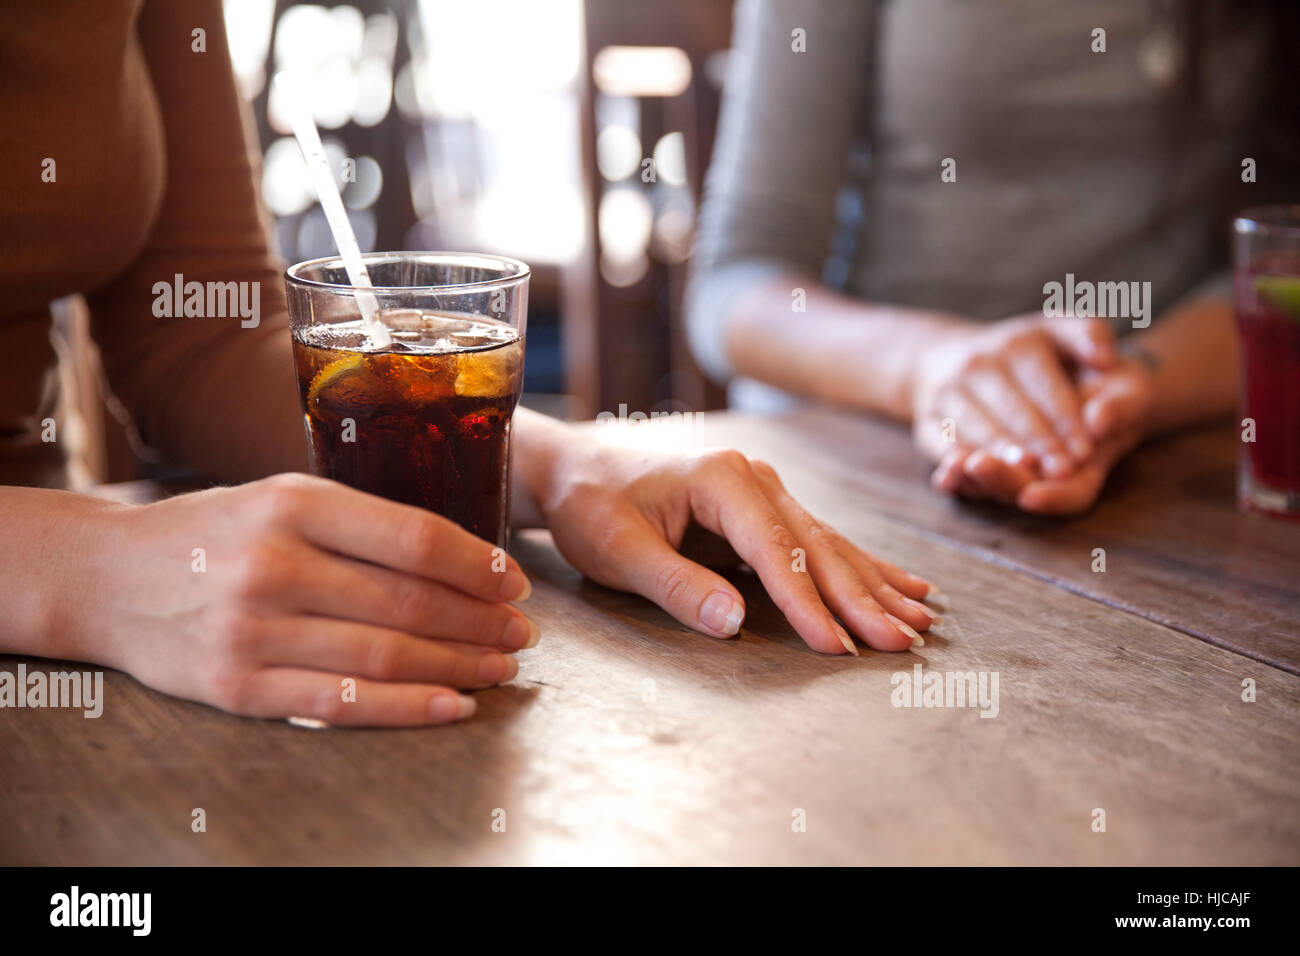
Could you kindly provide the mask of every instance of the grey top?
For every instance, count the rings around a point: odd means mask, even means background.
[[[706,184],[686,309],[691,346],[706,372],[722,381],[732,377],[722,338],[729,306],[739,292],[776,270],[796,270],[865,300],[945,310],[988,321],[1041,308],[1049,281],[1150,281],[1155,314],[1219,276],[1231,202],[1240,196],[1243,158],[1250,155],[1246,125],[1264,96],[1268,27],[1256,17],[1216,17],[1198,71],[1179,36],[1179,4],[1130,0],[953,2],[949,0],[740,0],[718,137]],[[1105,29],[1105,52],[1093,52],[1095,27]],[[955,160],[955,182],[941,178],[945,159]]]

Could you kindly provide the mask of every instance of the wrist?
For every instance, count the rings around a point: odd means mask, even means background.
[[[1161,366],[1162,361],[1159,355],[1139,340],[1124,340],[1119,343],[1118,349],[1122,359],[1127,362],[1142,369],[1149,376],[1153,378]]]
[[[568,424],[520,407],[512,424],[512,439],[514,443],[511,520],[515,527],[537,527],[545,524],[546,503],[550,498],[556,483],[561,462],[575,443],[582,440],[578,431]]]
[[[902,360],[903,372],[900,392],[897,403],[901,420],[910,420],[917,403],[927,369],[934,365],[939,350],[960,348],[967,338],[979,331],[980,325],[967,318],[953,313],[918,311],[907,318],[909,335],[904,339],[907,343]]]
[[[1120,341],[1118,348],[1121,366],[1142,383],[1140,391],[1148,397],[1144,413],[1136,417],[1134,424],[1140,440],[1155,430],[1154,424],[1163,415],[1159,405],[1162,392],[1159,383],[1164,363],[1161,356],[1139,338]]]
[[[125,506],[68,492],[8,487],[0,498],[0,513],[5,518],[8,546],[0,555],[0,567],[8,626],[0,650],[35,656],[106,663],[108,634],[96,614],[94,593],[99,587],[100,555],[115,554],[114,561],[121,558],[105,541],[106,517]]]

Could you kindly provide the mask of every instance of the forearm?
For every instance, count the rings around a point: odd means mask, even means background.
[[[901,421],[910,420],[913,376],[926,344],[966,324],[959,316],[882,304],[864,303],[825,288],[812,279],[791,273],[776,277],[738,299],[727,318],[725,340],[729,360],[738,373],[796,393],[833,403],[865,408]],[[804,289],[806,312],[793,312],[795,289]]]
[[[0,525],[6,530],[0,540],[0,604],[4,609],[4,620],[0,628],[0,652],[100,662],[98,650],[91,646],[86,630],[74,625],[75,620],[84,619],[83,611],[100,561],[116,559],[105,555],[98,516],[123,506],[82,495],[34,488],[0,487]]]
[[[1148,434],[1156,434],[1227,416],[1236,405],[1239,374],[1239,350],[1231,301],[1219,298],[1202,298],[1178,306],[1161,321],[1127,339],[1121,348],[1145,362],[1151,370],[1154,400],[1147,429]]]

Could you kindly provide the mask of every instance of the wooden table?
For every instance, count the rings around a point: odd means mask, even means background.
[[[854,416],[813,408],[776,421],[710,414],[690,428],[637,425],[623,436],[633,442],[735,445],[776,465],[800,500],[863,545],[940,583],[946,619],[923,647],[905,654],[827,658],[807,650],[749,577],[735,577],[751,608],[740,640],[721,642],[688,632],[648,602],[588,584],[559,558],[543,532],[518,535],[512,549],[535,578],[528,610],[544,631],[512,684],[478,693],[479,713],[468,725],[423,731],[315,731],[230,716],[146,690],[124,674],[107,674],[105,715],[95,722],[65,710],[0,711],[0,863],[465,863],[1300,864],[1300,526],[1233,509],[1234,435],[1224,430],[1187,435],[1144,449],[1117,473],[1105,501],[1086,517],[1060,522],[1017,517],[949,501],[931,491],[903,431]],[[997,673],[1000,705],[992,720],[971,708],[894,708],[892,674]],[[157,488],[133,486],[106,492],[136,501],[159,495]],[[191,832],[192,810],[206,810],[207,832]],[[1106,549],[1106,572],[1093,572],[1094,548]],[[1254,681],[1256,701],[1242,701],[1246,679]]]

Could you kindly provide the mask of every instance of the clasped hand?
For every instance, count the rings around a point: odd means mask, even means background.
[[[1112,467],[1144,434],[1152,403],[1152,374],[1142,362],[1121,356],[1111,325],[1102,319],[1025,316],[955,332],[924,356],[916,374],[913,395],[913,431],[918,448],[936,465],[931,482],[942,491],[968,498],[990,500],[1040,514],[1064,515],[1085,511],[1096,500]]]

